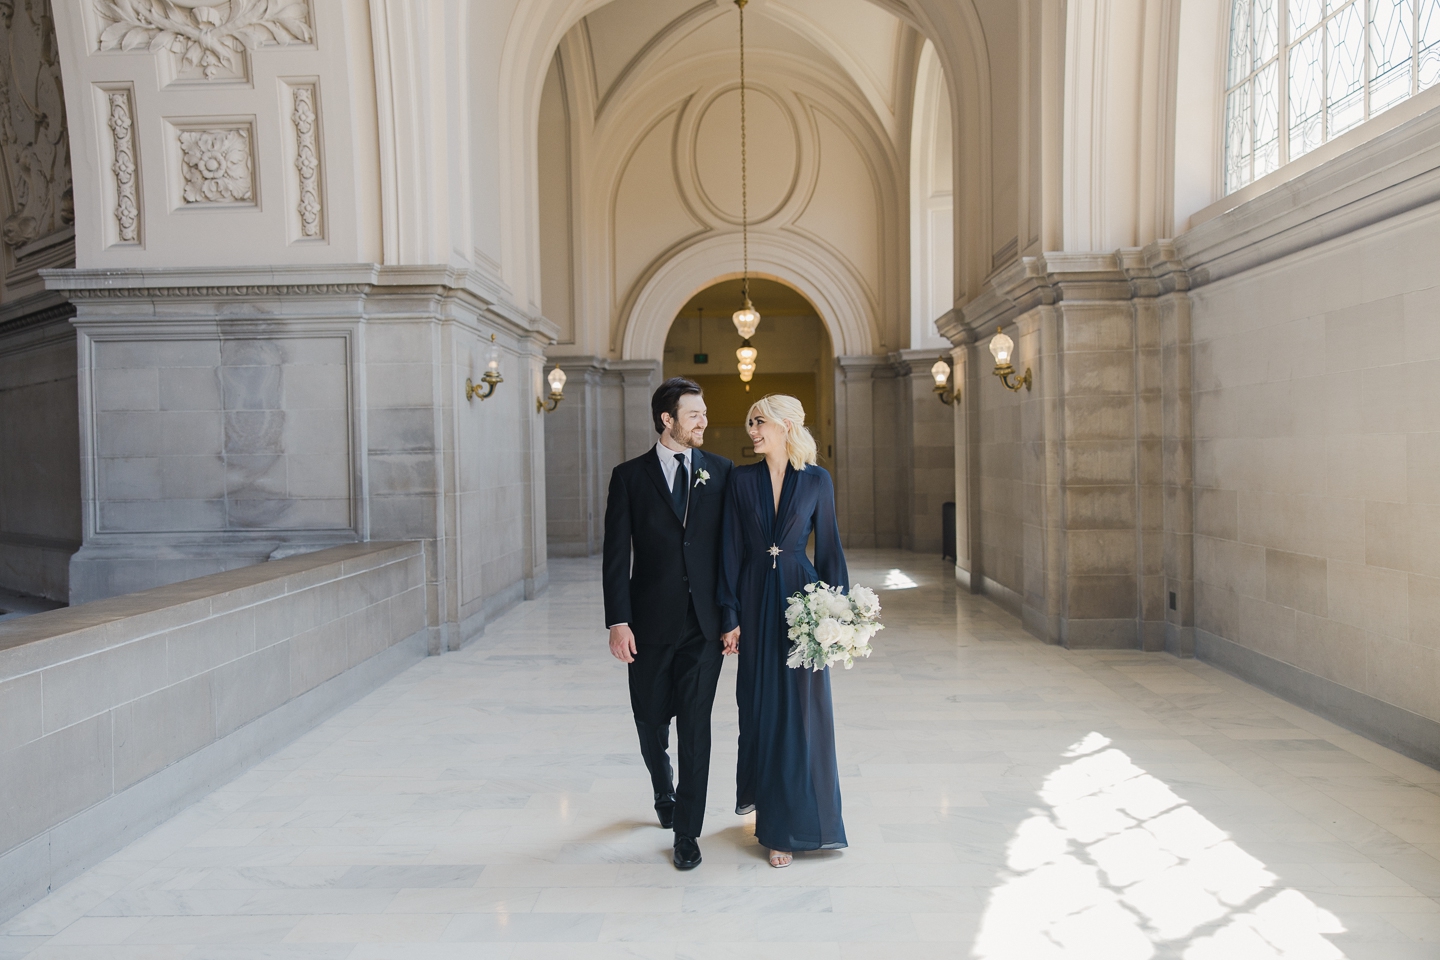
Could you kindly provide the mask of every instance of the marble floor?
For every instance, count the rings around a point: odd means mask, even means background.
[[[849,849],[801,856],[789,870],[770,869],[753,840],[753,822],[733,815],[734,662],[727,663],[715,716],[716,742],[702,867],[682,874],[668,864],[668,835],[654,823],[628,712],[623,667],[608,657],[600,622],[598,566],[591,561],[556,561],[546,596],[512,610],[466,650],[423,662],[0,928],[0,957],[69,960],[548,958],[677,960],[961,957],[994,960],[1193,958],[1405,959],[1440,956],[1440,774],[1196,662],[1128,652],[1071,652],[1037,643],[992,602],[958,593],[940,561],[910,554],[860,551],[851,558],[854,580],[881,587],[887,625],[873,658],[834,678]]]

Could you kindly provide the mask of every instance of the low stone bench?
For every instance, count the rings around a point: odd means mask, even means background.
[[[0,919],[8,918],[427,654],[425,558],[422,542],[352,544],[0,623]]]

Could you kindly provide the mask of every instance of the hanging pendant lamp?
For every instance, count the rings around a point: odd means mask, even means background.
[[[758,352],[749,342],[762,318],[749,299],[748,292],[748,210],[746,100],[744,29],[744,10],[748,0],[733,0],[739,9],[740,125],[742,209],[742,284],[743,307],[733,314],[732,320],[743,342],[737,353],[737,368],[748,392],[749,383],[755,371]]]

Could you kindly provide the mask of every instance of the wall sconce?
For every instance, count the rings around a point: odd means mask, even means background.
[[[1031,369],[1027,366],[1024,375],[1012,383],[1010,378],[1016,373],[1010,362],[1014,346],[1013,341],[997,327],[997,331],[990,341],[989,348],[996,361],[996,365],[993,372],[1009,390],[1018,392],[1022,386],[1028,391],[1032,385]]]
[[[563,399],[563,389],[567,379],[566,374],[561,370],[557,360],[554,369],[548,374],[547,379],[551,389],[548,399],[537,398],[537,412],[553,412]]]
[[[951,372],[951,365],[942,357],[932,366],[930,372],[935,382],[934,391],[942,402],[947,405],[951,405],[960,393],[957,389],[952,395],[948,385]]]
[[[484,387],[477,386],[469,377],[466,381],[466,389],[465,393],[467,401],[471,401],[477,397],[482,401],[490,397],[494,392],[497,385],[503,382],[503,378],[500,373],[500,352],[498,347],[495,343],[495,334],[491,334],[491,346],[486,355],[487,363],[487,369],[481,377],[481,381]]]

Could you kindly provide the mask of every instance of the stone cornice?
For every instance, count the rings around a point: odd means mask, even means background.
[[[65,269],[40,271],[48,288],[77,303],[100,301],[137,304],[169,301],[178,303],[213,300],[252,302],[278,299],[315,301],[357,297],[371,302],[398,297],[457,302],[518,335],[550,340],[559,335],[558,327],[546,318],[525,313],[508,301],[482,270],[440,265],[390,266],[364,263],[329,266],[294,266],[134,269]]]
[[[44,305],[37,303],[29,305],[35,308],[27,312],[17,312],[7,316],[8,311],[0,314],[0,338],[7,337],[17,333],[57,322],[69,321],[75,314],[75,306],[65,301],[55,302],[54,296],[39,298]]]
[[[1139,298],[1150,298],[1189,289],[1190,279],[1176,252],[1174,242],[1165,239],[1141,248],[1126,248],[1108,254],[1057,252],[1019,259],[991,276],[979,296],[937,319],[937,329],[957,347],[990,336],[996,328],[1037,307],[1066,302],[1093,301],[1126,301]]]
[[[1440,108],[1435,108],[1191,229],[1174,240],[1175,250],[1186,266],[1192,285],[1200,286],[1249,270],[1431,203],[1440,201]]]

